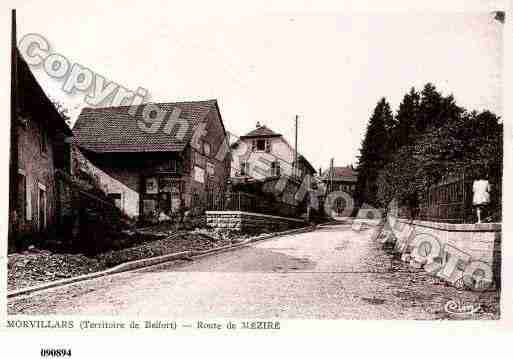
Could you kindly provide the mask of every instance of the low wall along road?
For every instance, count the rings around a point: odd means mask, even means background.
[[[454,276],[465,271],[466,267],[476,266],[480,263],[485,263],[485,268],[490,268],[496,285],[500,283],[501,249],[501,223],[458,224],[442,223],[426,221],[410,221],[398,218],[399,226],[393,230],[395,241],[395,250],[402,253],[403,260],[409,260],[418,255],[414,248],[420,246],[420,241],[428,242],[432,239],[438,243],[441,260],[441,269],[455,264],[456,272],[452,271]],[[426,253],[426,258],[430,257],[432,253]],[[390,238],[390,228],[386,237]],[[434,247],[432,246],[427,252],[432,251]],[[453,278],[447,278],[451,283]],[[458,261],[451,257],[457,257]]]
[[[264,232],[277,232],[304,226],[306,224],[304,220],[292,218],[267,215],[249,212],[237,211],[206,211],[207,221],[207,226],[220,230],[224,230],[249,233]]]

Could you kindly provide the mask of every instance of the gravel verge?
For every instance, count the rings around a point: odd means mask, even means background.
[[[155,237],[157,232],[160,239],[152,240],[126,248],[110,251],[92,256],[87,256],[83,254],[53,253],[47,250],[41,250],[33,247],[25,251],[8,255],[8,290],[11,291],[62,279],[74,277],[104,270],[126,262],[158,256],[185,251],[202,251],[228,245],[240,238],[230,237],[224,234],[206,230],[199,230],[169,234],[156,230],[150,235]]]

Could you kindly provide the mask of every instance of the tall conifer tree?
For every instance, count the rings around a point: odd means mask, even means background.
[[[362,143],[361,154],[359,158],[358,171],[357,196],[360,204],[364,202],[371,205],[377,205],[376,200],[377,187],[376,186],[376,179],[379,171],[384,165],[387,157],[388,143],[390,136],[390,132],[394,125],[394,120],[390,106],[384,97],[382,98],[376,106],[368,124],[366,134]]]

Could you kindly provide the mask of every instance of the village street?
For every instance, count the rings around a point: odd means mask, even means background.
[[[25,297],[9,300],[9,314],[63,314],[140,316],[141,318],[178,319],[239,318],[249,319],[492,319],[497,317],[497,302],[493,292],[479,294],[452,288],[419,270],[412,269],[383,250],[380,244],[372,240],[372,229],[353,231],[350,224],[338,224],[318,228],[315,232],[285,236],[259,242],[239,249],[189,261],[171,262],[152,267],[91,280]],[[447,314],[444,308],[449,300],[480,304],[481,309],[477,316]]]

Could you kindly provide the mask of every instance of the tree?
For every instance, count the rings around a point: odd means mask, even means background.
[[[467,179],[475,178],[478,172],[483,173],[499,190],[495,191],[493,202],[497,205],[495,211],[500,215],[503,150],[503,127],[498,116],[489,111],[477,112],[468,112],[456,104],[453,95],[444,96],[436,90],[435,86],[427,83],[420,94],[413,88],[404,96],[394,119],[391,114],[390,107],[384,98],[379,101],[370,119],[360,152],[358,167],[357,199],[359,206],[364,202],[370,205],[384,207],[394,198],[400,205],[415,209],[424,201],[429,187],[438,183],[446,176],[452,174],[459,175],[463,173]]]
[[[377,199],[379,203],[388,203],[394,198],[402,205],[406,205],[413,208],[418,202],[423,200],[426,193],[426,189],[440,181],[442,177],[452,173],[456,174],[465,173],[468,179],[474,177],[476,170],[485,171],[486,177],[496,184],[500,184],[500,179],[502,175],[502,160],[503,156],[502,141],[502,127],[497,116],[488,111],[479,113],[475,112],[466,113],[454,119],[449,119],[439,127],[432,127],[420,135],[412,139],[410,143],[403,146],[392,155],[391,159],[378,174],[377,181],[378,188]]]
[[[442,101],[442,97],[433,84],[427,83],[424,87],[421,93],[421,101],[420,99],[418,118],[416,124],[416,130],[419,134],[423,132],[434,125],[439,122],[439,113],[441,106]]]
[[[370,118],[360,152],[358,167],[357,200],[361,203],[365,202],[372,205],[377,205],[376,198],[377,191],[376,180],[379,170],[383,167],[388,156],[387,151],[389,150],[388,143],[390,132],[395,126],[395,124],[390,106],[384,97],[382,98],[375,107],[373,114]]]
[[[396,125],[392,132],[391,143],[391,148],[394,153],[396,151],[401,147],[411,142],[415,135],[416,131],[416,127],[417,117],[419,113],[420,99],[419,93],[412,87],[409,93],[406,94],[399,106],[396,116]]]
[[[450,95],[444,98],[437,90],[433,84],[427,82],[421,93],[420,105],[416,123],[416,129],[418,133],[422,133],[434,127],[439,127],[446,123],[449,120],[458,118],[464,111],[463,109],[455,104],[454,96]]]

